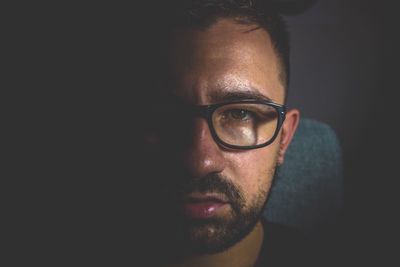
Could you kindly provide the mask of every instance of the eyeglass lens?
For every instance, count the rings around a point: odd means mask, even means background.
[[[242,103],[238,104],[230,104],[222,106],[215,110],[212,116],[212,123],[217,136],[224,142],[231,145],[242,146],[249,146],[262,144],[266,143],[273,138],[278,124],[278,119],[279,115],[277,109],[269,105],[254,103]]]

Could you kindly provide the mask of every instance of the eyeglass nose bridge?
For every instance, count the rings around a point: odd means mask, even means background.
[[[222,143],[220,139],[218,137],[214,128],[214,126],[212,122],[212,115],[214,111],[218,108],[218,105],[202,105],[198,106],[193,106],[191,109],[191,117],[196,118],[194,117],[199,117],[205,119],[209,128],[209,130],[216,144],[221,145]]]
[[[203,106],[196,106],[192,107],[192,114],[190,114],[194,117],[201,117],[207,120],[208,121],[210,121],[211,116],[213,112],[215,109],[216,108],[210,105],[205,105]]]

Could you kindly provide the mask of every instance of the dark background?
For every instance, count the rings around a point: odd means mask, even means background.
[[[291,81],[288,105],[301,109],[302,116],[319,120],[330,125],[337,134],[343,151],[345,203],[342,225],[338,230],[341,236],[337,244],[345,250],[345,257],[356,263],[390,262],[394,248],[386,243],[396,239],[394,217],[398,208],[395,207],[395,181],[399,176],[396,166],[398,145],[397,136],[393,131],[398,120],[395,113],[394,94],[397,90],[394,40],[399,31],[394,29],[396,12],[386,1],[330,0],[321,0],[303,14],[287,18],[292,41],[291,68]]]

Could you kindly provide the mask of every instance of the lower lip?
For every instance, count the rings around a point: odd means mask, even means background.
[[[183,211],[186,217],[193,219],[204,219],[209,218],[216,215],[217,213],[221,212],[224,207],[227,206],[227,203],[217,202],[196,202],[194,203],[185,203],[183,206]]]

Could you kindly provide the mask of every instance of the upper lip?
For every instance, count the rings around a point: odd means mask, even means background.
[[[183,197],[183,200],[186,202],[209,202],[207,201],[216,202],[227,203],[229,202],[226,196],[222,194],[214,193],[205,193],[193,192],[189,194],[188,194]]]

